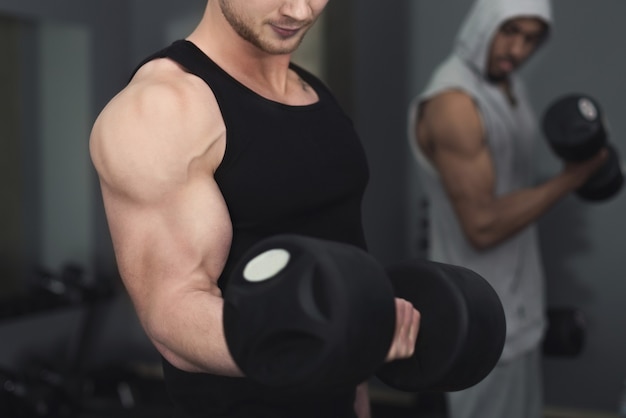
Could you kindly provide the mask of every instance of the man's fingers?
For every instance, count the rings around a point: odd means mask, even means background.
[[[420,314],[413,306],[410,302],[400,298],[396,298],[396,328],[393,340],[387,357],[387,361],[409,357],[414,353],[416,340],[419,329]]]

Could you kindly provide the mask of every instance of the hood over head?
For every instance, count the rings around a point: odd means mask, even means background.
[[[497,31],[505,21],[519,17],[537,17],[544,21],[550,29],[553,24],[552,11],[550,0],[476,0],[465,19],[456,40],[455,51],[458,55],[485,76],[488,56],[492,40]]]

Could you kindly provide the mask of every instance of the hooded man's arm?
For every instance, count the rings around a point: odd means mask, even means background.
[[[492,155],[485,139],[485,134],[478,109],[472,99],[463,91],[449,91],[433,98],[424,104],[416,126],[419,145],[437,169],[468,241],[479,250],[485,250],[502,242],[534,222],[560,199],[584,184],[587,179],[601,164],[605,157],[604,152],[587,162],[566,165],[561,172],[549,180],[535,187],[521,189],[505,195],[497,196],[495,192],[496,176]]]

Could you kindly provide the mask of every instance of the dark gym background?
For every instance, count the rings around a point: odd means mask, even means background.
[[[114,364],[151,366],[157,357],[143,334],[123,293],[86,306],[42,310],[36,304],[29,315],[17,304],[26,285],[41,284],[43,278],[78,272],[86,284],[119,283],[96,180],[88,158],[88,137],[93,120],[106,102],[123,86],[133,66],[148,53],[185,34],[197,23],[205,0],[29,0],[0,0],[0,259],[0,369],[14,371],[36,360],[62,365],[65,369],[94,370]],[[406,141],[406,107],[412,96],[420,91],[434,67],[448,54],[459,25],[471,0],[395,0],[391,2],[368,0],[331,1],[319,27],[310,35],[296,59],[325,79],[353,118],[368,152],[373,177],[364,207],[367,232],[372,252],[385,263],[421,254],[423,229],[420,190]],[[605,204],[586,204],[571,196],[560,203],[540,223],[547,274],[549,305],[578,307],[586,316],[586,347],[577,358],[545,358],[546,417],[609,417],[615,413],[626,370],[626,279],[624,275],[625,192]],[[625,156],[626,64],[623,48],[625,4],[622,0],[555,0],[556,29],[552,40],[524,70],[538,114],[557,96],[574,91],[591,94],[602,103],[610,125],[611,139],[621,154]],[[537,181],[559,170],[560,163],[542,142],[537,149]],[[380,390],[374,383],[381,404],[415,405],[416,399]],[[419,396],[424,411],[439,403],[436,396]]]

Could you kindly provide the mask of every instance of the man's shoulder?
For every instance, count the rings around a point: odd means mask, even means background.
[[[189,162],[206,152],[214,142],[223,137],[225,129],[217,103],[210,90],[200,79],[187,73],[169,60],[156,60],[142,67],[127,86],[108,103],[97,118],[90,138],[92,158],[100,172],[124,173],[132,167],[136,174],[142,173],[146,178],[160,170],[175,170],[182,173]]]
[[[427,101],[430,111],[443,116],[448,120],[456,120],[467,115],[467,112],[473,112],[477,111],[477,108],[475,100],[472,94],[466,90],[460,87],[451,87],[432,95]]]
[[[482,136],[482,126],[478,108],[471,95],[461,89],[450,89],[435,95],[425,103],[421,113],[420,124],[423,134],[429,137],[429,141],[435,142],[441,145],[468,144],[480,143]]]
[[[153,103],[152,99],[159,99],[163,94],[165,99],[174,99],[178,96],[183,99],[191,99],[204,93],[211,92],[209,86],[202,80],[196,76],[188,72],[177,63],[167,58],[159,58],[148,62],[138,69],[128,84],[120,93],[120,97],[131,101],[135,100],[148,99]]]
[[[452,54],[434,70],[431,78],[423,93],[424,96],[433,96],[443,92],[452,91],[460,91],[471,97],[475,96],[480,89],[483,79],[473,70],[471,66],[456,55]]]
[[[217,106],[210,88],[199,78],[187,72],[176,63],[168,59],[156,59],[147,63],[140,68],[126,86],[104,107],[98,119],[103,120],[106,124],[111,123],[123,126],[127,125],[151,127],[163,124],[175,124],[182,128],[193,122],[199,122],[203,119],[193,120],[194,116],[200,113],[207,114],[208,107]]]

